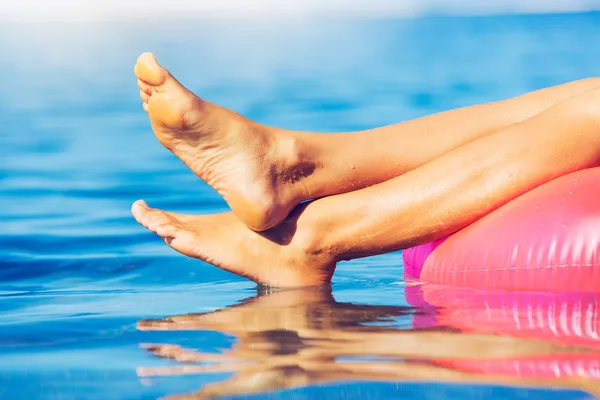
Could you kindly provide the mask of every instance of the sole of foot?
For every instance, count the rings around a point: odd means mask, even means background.
[[[306,199],[306,191],[300,181],[313,172],[317,164],[312,162],[306,150],[300,149],[297,139],[286,133],[251,121],[232,111],[201,99],[183,86],[164,68],[159,64],[151,53],[144,53],[138,59],[134,69],[137,78],[144,109],[148,112],[153,130],[159,142],[182,160],[194,173],[211,186],[223,197],[237,217],[252,230],[263,231],[275,226],[285,219],[297,204]]]

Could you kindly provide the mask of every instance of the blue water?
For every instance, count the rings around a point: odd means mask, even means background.
[[[442,399],[525,398],[588,399],[600,394],[600,357],[561,367],[554,354],[573,351],[572,336],[587,336],[577,354],[594,354],[600,299],[591,296],[569,302],[549,297],[537,307],[523,299],[484,300],[476,307],[465,303],[452,306],[477,321],[468,327],[464,320],[441,319],[440,304],[414,303],[402,278],[401,254],[397,253],[339,264],[331,294],[303,292],[282,302],[276,293],[259,293],[253,283],[172,251],[159,239],[137,225],[128,212],[132,202],[142,197],[152,206],[185,213],[213,213],[227,210],[224,201],[155,141],[140,102],[132,68],[138,53],[151,50],[183,82],[200,95],[263,123],[294,129],[330,132],[374,127],[457,107],[506,97],[566,81],[599,74],[600,13],[402,20],[277,22],[121,20],[95,24],[52,23],[0,25],[0,222],[0,398],[53,399],[131,399],[192,394],[248,398],[421,398]],[[512,359],[510,372],[492,374],[483,364],[473,370],[443,361],[475,357]],[[551,378],[529,379],[526,371],[536,363],[512,360],[532,354],[550,356],[549,366],[541,368]],[[497,328],[498,315],[509,315],[506,321],[531,321],[531,309],[537,309],[540,329],[524,334],[522,325]],[[574,326],[544,332],[544,318],[560,314]],[[582,333],[573,328],[583,317],[592,329]],[[484,308],[489,318],[477,313]]]

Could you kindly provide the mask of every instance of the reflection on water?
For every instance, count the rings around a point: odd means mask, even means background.
[[[342,381],[438,381],[458,383],[480,383],[579,389],[600,395],[600,295],[544,294],[475,291],[430,285],[420,285],[406,288],[407,299],[417,307],[362,305],[336,301],[330,290],[318,289],[263,291],[239,304],[212,312],[171,316],[158,320],[141,320],[136,327],[144,331],[193,331],[212,330],[224,332],[236,337],[232,348],[215,353],[207,353],[175,344],[142,344],[147,351],[159,357],[176,360],[178,366],[139,368],[138,375],[145,376],[233,372],[232,376],[222,381],[203,386],[193,395],[200,398],[253,393]],[[396,320],[413,315],[413,327],[398,326]]]

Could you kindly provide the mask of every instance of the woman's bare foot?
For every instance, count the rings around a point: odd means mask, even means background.
[[[136,220],[146,228],[162,237],[169,246],[182,254],[200,259],[230,272],[243,276],[260,284],[277,287],[293,287],[322,285],[329,283],[335,269],[335,262],[327,251],[321,251],[318,240],[311,227],[299,226],[298,219],[292,216],[276,227],[266,232],[259,233],[249,229],[232,213],[199,216],[178,214],[151,208],[143,201],[138,201],[132,205],[132,212]]]
[[[227,202],[237,217],[253,230],[263,231],[280,223],[300,201],[306,200],[300,180],[313,172],[316,167],[306,149],[300,149],[296,140],[282,132],[275,134],[274,129],[253,122],[234,112],[203,100],[185,88],[165,69],[159,65],[152,53],[144,53],[139,57],[134,70],[137,77],[144,109],[149,113],[152,126],[158,140],[176,155],[196,174],[215,189]]]

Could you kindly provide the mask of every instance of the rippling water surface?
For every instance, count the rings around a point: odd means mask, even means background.
[[[473,103],[494,100],[565,81],[599,74],[600,15],[596,14],[467,18],[425,18],[416,20],[279,22],[122,20],[99,24],[3,24],[0,28],[0,161],[0,311],[0,398],[55,399],[154,398],[164,396],[268,398],[526,398],[589,399],[600,394],[600,296],[488,293],[429,286],[406,287],[399,252],[340,264],[331,290],[261,292],[254,284],[206,264],[176,254],[131,219],[129,207],[138,197],[164,209],[190,213],[213,213],[227,209],[220,198],[155,141],[140,102],[132,68],[138,53],[151,51],[196,93],[262,122],[288,128],[330,132],[373,127]]]

